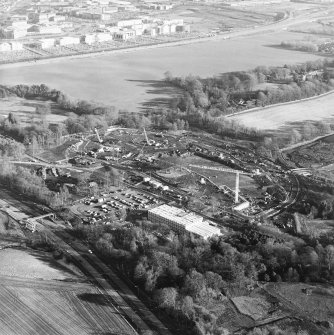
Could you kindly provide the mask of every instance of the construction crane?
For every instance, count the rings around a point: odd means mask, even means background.
[[[104,141],[100,138],[97,128],[94,128],[94,130],[96,134],[97,138],[99,142],[100,143],[101,143]]]
[[[145,128],[143,127],[144,134],[147,145],[148,145],[150,146],[155,144],[155,141],[153,140],[149,140],[146,132]]]

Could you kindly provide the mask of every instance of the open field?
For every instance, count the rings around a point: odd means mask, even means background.
[[[6,98],[0,99],[0,118],[6,118],[10,112],[11,113],[14,114],[20,121],[23,125],[28,125],[37,121],[41,121],[41,117],[36,112],[37,105],[38,106],[42,107],[49,106],[52,113],[47,115],[47,118],[50,123],[59,123],[65,121],[68,117],[55,113],[59,112],[56,107],[54,103],[47,101],[29,100],[16,97],[10,97]]]
[[[285,105],[269,107],[252,112],[231,116],[231,119],[237,120],[242,124],[248,127],[251,127],[263,130],[280,130],[291,123],[296,122],[300,122],[308,120],[312,121],[327,120],[333,120],[334,116],[334,112],[332,108],[334,101],[334,94],[330,94],[325,96],[317,98]]]
[[[0,308],[1,312],[0,327],[2,334],[11,335],[49,334],[66,335],[117,334],[134,334],[132,330],[109,302],[106,297],[91,285],[80,283],[73,284],[64,282],[60,284],[58,281],[35,281],[32,283],[28,281],[15,279],[13,284],[5,278],[0,285]]]
[[[130,53],[102,55],[92,57],[73,59],[61,59],[46,63],[27,64],[23,66],[16,64],[12,67],[0,67],[0,83],[9,85],[18,83],[31,84],[44,83],[51,87],[59,89],[76,98],[100,101],[130,111],[134,111],[162,105],[176,93],[161,82],[164,72],[170,70],[174,76],[184,76],[190,74],[206,77],[230,71],[251,69],[260,65],[272,66],[304,62],[310,60],[318,59],[320,56],[295,51],[273,48],[269,45],[277,44],[286,39],[298,39],[299,34],[295,34],[284,31],[278,31],[251,36],[222,40],[215,40],[186,45],[140,50]]]
[[[275,283],[276,288],[276,292],[281,296],[288,302],[292,303],[300,309],[304,311],[304,313],[310,317],[310,319],[315,319],[319,321],[327,321],[334,322],[334,291],[331,286],[318,284],[316,286],[302,283],[285,283]],[[311,289],[311,293],[309,296],[301,291],[307,288]],[[271,291],[273,284],[269,284],[268,291]]]
[[[49,253],[37,252],[31,250],[27,251],[14,249],[5,249],[0,251],[0,275],[27,278],[38,278],[60,280],[71,279],[75,279],[76,277],[73,273],[57,263]]]

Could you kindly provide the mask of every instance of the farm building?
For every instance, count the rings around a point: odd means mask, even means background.
[[[172,229],[178,232],[183,232],[187,231],[206,239],[214,235],[221,235],[220,229],[206,221],[204,221],[202,217],[194,213],[185,211],[182,209],[164,204],[148,211],[148,219],[155,223],[159,223],[168,225]]]

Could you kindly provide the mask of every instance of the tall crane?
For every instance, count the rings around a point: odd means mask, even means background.
[[[97,138],[99,142],[100,143],[101,143],[104,141],[100,138],[97,128],[94,128],[94,130],[96,134]]]
[[[155,141],[153,140],[149,140],[146,132],[145,128],[143,127],[144,134],[147,145],[154,145],[155,143]]]

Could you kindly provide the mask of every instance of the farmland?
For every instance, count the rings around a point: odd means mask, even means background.
[[[334,94],[328,94],[328,95],[312,99],[289,104],[285,105],[268,107],[251,112],[231,116],[231,118],[241,123],[245,126],[263,130],[282,130],[287,127],[292,123],[307,121],[332,120],[334,117],[334,113],[331,106],[334,102]]]
[[[13,334],[55,334],[78,335],[98,333],[112,333],[119,334],[123,332],[131,334],[132,330],[110,303],[108,299],[93,286],[85,282],[81,274],[65,265],[58,264],[51,256],[46,253],[13,249],[6,249],[1,251],[0,274],[1,279],[0,292],[0,305],[1,315],[0,328],[3,334],[9,335]]]

